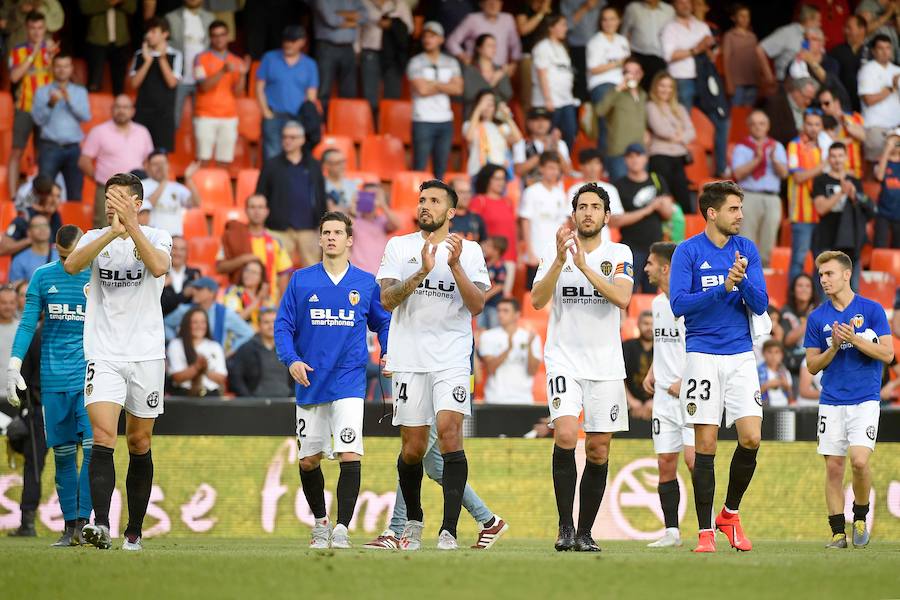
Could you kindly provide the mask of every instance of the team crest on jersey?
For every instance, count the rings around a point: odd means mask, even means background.
[[[133,250],[134,257],[137,261],[142,262],[142,258],[139,250],[136,246]]]
[[[612,274],[613,266],[610,261],[603,261],[600,266],[600,268],[602,275],[607,277]]]
[[[754,399],[756,403],[760,406],[762,406],[761,392],[757,389],[754,393]]]
[[[876,430],[874,426],[868,426],[866,430],[866,434],[869,439],[873,441],[875,440],[876,436]]]
[[[560,405],[561,405],[561,401],[560,397],[554,397],[552,400],[552,405],[554,409],[559,409]]]
[[[147,406],[151,408],[156,408],[159,403],[159,393],[156,391],[150,393],[147,397],[146,402]]]
[[[855,329],[862,329],[864,322],[864,318],[862,314],[856,314],[851,318],[851,323]]]
[[[360,300],[360,293],[356,290],[351,290],[348,295],[349,303],[354,306],[358,304]]]
[[[356,437],[356,432],[351,428],[347,427],[342,429],[340,433],[340,440],[346,444],[349,444],[355,441]]]
[[[459,403],[464,403],[468,398],[468,392],[465,387],[461,386],[457,386],[453,388],[452,394],[453,398]]]
[[[85,393],[87,396],[91,396],[93,391],[93,385],[90,383],[88,383],[85,388]]]
[[[696,403],[691,402],[687,404],[686,409],[689,416],[693,416],[696,413],[697,407]]]
[[[619,414],[619,406],[617,405],[613,405],[610,410],[610,418],[612,422],[616,421]]]
[[[88,295],[90,284],[90,282],[89,282],[85,284],[83,288],[83,292],[86,298]]]
[[[634,270],[632,264],[628,263],[625,263],[624,272],[628,277],[633,278],[634,276]]]

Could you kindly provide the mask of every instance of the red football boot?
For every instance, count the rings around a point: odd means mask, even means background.
[[[699,541],[697,547],[692,551],[696,553],[712,553],[716,552],[715,533],[713,530],[705,530],[699,532]]]
[[[732,547],[739,551],[748,551],[752,550],[752,542],[746,537],[742,528],[738,513],[729,513],[723,508],[721,512],[716,517],[715,522],[716,528],[724,534],[728,539]]]

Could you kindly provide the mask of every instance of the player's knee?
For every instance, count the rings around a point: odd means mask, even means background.
[[[309,457],[304,457],[299,460],[299,467],[301,471],[307,472],[315,470],[319,466],[320,462],[320,456],[307,456]]]
[[[609,457],[609,446],[607,443],[595,442],[588,442],[585,446],[585,452],[586,460],[595,464],[602,464],[607,462]]]
[[[402,444],[401,453],[402,460],[407,464],[415,464],[423,460],[427,447],[427,439],[420,440],[415,438],[413,439],[404,439]]]
[[[578,433],[576,428],[558,427],[554,431],[554,440],[556,445],[564,449],[572,449],[576,447],[578,438]]]
[[[454,452],[462,449],[462,434],[456,426],[439,428],[438,435],[438,440],[442,453]]]
[[[743,447],[751,450],[759,448],[761,441],[761,436],[760,432],[754,432],[750,433],[745,433],[739,436],[739,444]]]
[[[842,480],[844,475],[845,467],[844,461],[838,457],[826,457],[826,473],[829,478],[834,479]]]
[[[658,466],[660,481],[669,481],[675,478],[677,467],[677,455],[673,454],[663,454],[658,456]]]
[[[135,454],[144,454],[150,450],[151,442],[151,436],[146,432],[131,432],[126,435],[127,445],[130,453]],[[94,434],[96,441],[96,430]]]
[[[868,467],[868,456],[851,456],[850,460],[851,468],[855,474],[860,474],[865,472]]]

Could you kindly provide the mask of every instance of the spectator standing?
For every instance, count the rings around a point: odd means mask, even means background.
[[[829,51],[839,44],[842,39],[844,29],[848,19],[853,15],[847,0],[804,0],[804,3],[818,8],[822,16],[822,28],[825,35],[826,43],[826,49]]]
[[[302,52],[306,43],[306,31],[299,25],[290,25],[285,27],[282,36],[282,49],[265,52],[256,74],[256,97],[261,109],[263,120],[262,126],[264,158],[268,160],[281,152],[281,136],[284,125],[289,121],[297,119],[305,102],[316,103],[319,85],[319,72],[316,62]]]
[[[645,89],[649,89],[650,82],[657,72],[666,69],[666,64],[661,43],[661,32],[664,26],[675,18],[674,10],[671,5],[660,0],[639,0],[628,4],[624,12],[621,32],[629,41],[632,51],[632,56],[638,61],[643,79],[641,83]]]
[[[32,12],[38,12],[44,15],[47,32],[54,34],[64,27],[65,14],[62,6],[58,0],[10,0],[0,11],[0,19],[6,20],[3,28],[8,35],[4,44],[6,48],[13,48],[27,41],[27,15]]]
[[[660,33],[660,41],[663,52],[663,58],[668,62],[668,73],[676,80],[678,91],[678,102],[689,109],[693,107],[696,96],[696,83],[697,71],[694,57],[707,52],[715,43],[708,25],[694,17],[690,0],[674,0],[675,19],[664,25]]]
[[[586,97],[588,89],[585,66],[586,60],[587,46],[593,35],[597,32],[601,11],[606,3],[606,0],[560,0],[560,12],[567,20],[568,27],[567,44],[575,68],[574,95],[579,98]]]
[[[750,7],[742,4],[735,4],[732,9],[731,18],[735,26],[728,30],[723,37],[722,47],[723,57],[723,73],[726,85],[726,90],[734,106],[754,106],[758,93],[760,72],[759,59],[756,50],[758,39],[752,28]]]
[[[875,219],[875,228],[873,245],[877,248],[889,248],[900,249],[900,131],[895,130],[889,134],[881,157],[874,169],[874,177],[881,183],[881,187],[878,200],[878,212]]]
[[[161,296],[161,304],[164,318],[182,304],[189,303],[193,294],[193,288],[189,285],[201,277],[200,270],[187,265],[188,255],[188,246],[186,240],[177,234],[172,236],[173,243],[171,255],[171,265],[166,277],[165,284]]]
[[[58,207],[60,202],[59,189],[48,177],[39,175],[34,180],[30,203],[17,215],[8,228],[2,242],[0,242],[0,255],[16,254],[31,245],[29,225],[32,219],[37,215],[45,216],[50,225],[50,239],[55,240],[56,234],[62,225],[61,217],[58,211]]]
[[[886,132],[900,125],[900,93],[898,93],[898,81],[900,81],[900,67],[891,62],[893,55],[893,47],[890,40],[887,36],[880,34],[874,37],[871,43],[872,59],[861,68],[858,74],[858,92],[862,106],[862,115],[865,122],[866,138],[864,149],[865,159],[875,163],[880,158],[884,144]]]
[[[360,75],[363,97],[367,99],[371,107],[374,122],[378,123],[378,111],[379,97],[390,99],[400,98],[402,89],[403,66],[407,60],[410,37],[414,27],[413,19],[408,2],[401,0],[362,0],[369,16],[360,28],[359,44],[361,48],[360,59]]]
[[[818,218],[813,202],[812,186],[814,178],[822,173],[826,165],[817,141],[822,129],[822,113],[816,109],[811,109],[804,116],[802,133],[787,145],[787,153],[789,174],[788,183],[788,208],[791,225],[791,262],[788,280],[792,280],[803,271],[807,253],[811,250],[813,236]]]
[[[244,20],[243,27],[246,31],[246,47],[251,57],[255,60],[260,60],[266,52],[276,48],[282,43],[285,23],[297,23],[309,16],[309,2],[296,2],[296,0],[255,0],[245,3],[243,12]],[[293,24],[287,27],[295,27]]]
[[[868,59],[869,49],[865,42],[866,38],[866,20],[857,15],[851,15],[844,26],[844,42],[830,49],[827,53],[838,63],[838,77],[850,97],[852,111],[861,111],[860,101],[857,89],[858,83],[858,73],[863,62]]]
[[[293,269],[293,264],[290,256],[279,241],[265,226],[269,213],[268,204],[265,196],[255,194],[248,197],[245,204],[246,223],[236,220],[229,221],[226,225],[216,263],[216,273],[227,274],[233,283],[238,282],[242,267],[256,258],[263,261],[271,290],[278,290],[278,298],[283,294]]]
[[[424,20],[424,22],[435,21],[443,27],[444,31],[453,32],[471,14],[478,11],[478,3],[474,0],[442,0],[438,2],[419,2],[416,7],[416,16]]]
[[[611,180],[615,181],[624,176],[627,170],[624,156],[626,148],[634,144],[643,144],[647,127],[647,93],[638,86],[643,74],[640,62],[635,57],[628,58],[623,67],[623,80],[599,102],[594,104],[594,111],[598,116],[606,119],[608,128],[606,168]]]
[[[786,145],[802,131],[805,112],[816,98],[817,84],[811,79],[805,78],[798,80],[785,82],[784,89],[766,100],[765,113],[769,116],[771,123],[771,134],[774,139]]]
[[[482,333],[478,341],[478,354],[484,364],[486,375],[484,398],[486,404],[533,404],[533,380],[542,359],[542,341],[535,333],[524,328],[520,325],[521,309],[517,300],[510,298],[500,300],[497,308],[499,325]]]
[[[183,58],[180,51],[168,45],[169,31],[168,22],[163,18],[154,18],[147,23],[145,36],[140,50],[135,53],[130,74],[130,87],[137,90],[135,121],[144,125],[150,132],[155,147],[172,151],[175,147],[175,112],[176,88],[182,78]]]
[[[502,236],[492,236],[481,243],[491,286],[485,293],[485,304],[484,309],[478,316],[476,321],[478,328],[489,329],[499,326],[498,309],[499,304],[511,289],[513,282],[507,276],[507,266],[503,259],[503,255],[507,248],[507,239]]]
[[[470,118],[472,111],[475,107],[482,91],[489,90],[493,92],[497,100],[503,103],[507,103],[511,100],[513,93],[512,86],[507,70],[495,63],[497,45],[496,38],[490,34],[482,34],[475,40],[473,60],[463,67],[464,90],[463,97],[465,118]]]
[[[413,168],[420,171],[425,171],[430,157],[435,178],[442,179],[446,170],[453,138],[453,114],[449,98],[463,93],[463,80],[459,64],[454,58],[440,52],[444,37],[444,30],[440,23],[429,21],[423,26],[422,41],[423,52],[413,57],[407,66],[407,74],[412,90],[413,113],[412,118]]]
[[[543,107],[550,113],[553,126],[559,129],[563,140],[570,149],[573,145],[578,130],[577,107],[573,93],[574,89],[574,72],[571,59],[565,45],[567,30],[567,20],[561,15],[551,15],[546,22],[546,36],[536,44],[532,52],[532,86],[531,103],[533,107]]]
[[[538,166],[540,155],[546,151],[554,151],[558,153],[564,165],[564,171],[568,171],[570,167],[569,147],[561,138],[559,130],[552,127],[552,119],[551,114],[545,107],[534,107],[527,113],[526,124],[526,137],[513,146],[513,164],[514,172],[522,181],[524,188],[540,180],[540,173]]]
[[[763,265],[768,267],[772,249],[775,245],[781,221],[782,205],[780,196],[781,182],[788,177],[787,152],[782,144],[769,136],[770,121],[762,110],[754,110],[747,118],[749,135],[735,145],[731,164],[732,174],[744,192],[741,234],[756,244]]]
[[[791,79],[796,80],[804,78],[812,78],[819,87],[826,87],[831,89],[833,93],[839,97],[843,105],[850,106],[850,96],[844,88],[839,79],[840,68],[836,60],[825,53],[825,36],[820,28],[808,28],[805,32],[805,37],[803,46],[789,66],[788,73]]]
[[[793,395],[793,380],[790,373],[783,363],[784,351],[782,344],[774,339],[768,339],[763,344],[762,349],[764,361],[758,365],[758,373],[763,405],[773,407],[786,407],[794,402]]]
[[[653,314],[649,311],[642,311],[638,318],[638,326],[639,336],[622,342],[622,347],[626,373],[625,382],[626,395],[630,416],[637,419],[649,421],[652,417],[653,397],[643,388],[643,382],[652,365],[653,359]]]
[[[465,64],[473,62],[475,41],[483,34],[491,34],[496,41],[496,53],[494,58],[497,65],[505,69],[507,75],[511,76],[516,70],[516,65],[521,57],[521,42],[514,17],[509,13],[502,12],[503,4],[502,0],[481,0],[479,4],[481,11],[468,14],[451,33],[447,40],[447,51]]]
[[[893,58],[894,62],[900,59],[897,53],[900,49],[900,36],[897,29],[897,20],[900,13],[900,7],[894,0],[863,0],[857,5],[855,13],[863,18],[866,23],[868,36],[873,37],[881,34],[888,38],[894,50]]]
[[[107,225],[105,209],[105,183],[114,173],[127,173],[133,170],[142,168],[147,158],[154,148],[150,133],[145,126],[133,121],[135,109],[131,98],[124,94],[115,97],[112,109],[112,119],[96,126],[89,131],[83,144],[79,161],[79,167],[86,177],[93,179],[96,183],[94,203],[94,227],[103,227]]]
[[[511,148],[522,139],[522,135],[515,123],[512,113],[508,106],[502,102],[498,103],[493,91],[485,88],[476,96],[475,105],[469,120],[463,123],[462,133],[469,146],[467,172],[472,177],[487,163],[502,165],[509,170],[512,166]]]
[[[217,302],[216,297],[218,290],[218,285],[212,278],[202,277],[190,283],[192,289],[192,304],[183,304],[164,318],[167,341],[174,339],[183,322],[185,315],[194,308],[198,308],[207,314],[208,329],[213,340],[220,344],[225,350],[225,356],[229,356],[254,335],[253,329],[234,311]]]
[[[219,166],[226,167],[233,161],[238,135],[238,120],[237,97],[243,94],[250,65],[228,50],[229,29],[223,21],[213,21],[209,26],[210,49],[202,52],[190,64],[196,86],[196,95],[193,124],[197,150],[197,159],[210,167],[215,151],[215,159]]]
[[[757,47],[758,63],[761,69],[761,82],[767,85],[774,85],[776,81],[781,82],[786,78],[788,67],[802,47],[806,29],[812,27],[821,29],[821,13],[816,7],[804,4],[800,8],[798,20],[777,29],[761,41]],[[769,64],[769,59],[774,60],[774,73]]]
[[[837,135],[831,136],[834,141],[842,141],[847,148],[848,161],[847,168],[851,175],[859,179],[863,177],[864,167],[862,153],[862,145],[865,141],[866,133],[862,116],[859,112],[845,111],[843,102],[833,88],[824,88],[819,91],[817,98],[823,113],[823,117],[830,116],[834,118],[837,124],[835,130]]]
[[[258,330],[260,309],[265,308],[277,308],[273,294],[277,292],[269,288],[264,266],[261,260],[257,259],[244,265],[241,271],[239,282],[227,288],[222,300],[222,304],[234,311],[252,326],[254,330]]]
[[[211,338],[209,322],[204,310],[194,307],[185,313],[180,324],[177,338],[171,340],[167,347],[167,364],[169,376],[178,393],[192,397],[220,396],[226,385],[227,379],[227,369],[224,350],[221,345]]]
[[[275,351],[274,334],[276,310],[263,308],[259,314],[259,332],[240,348],[228,362],[228,379],[229,389],[238,397],[280,398],[292,396],[294,389],[294,382],[286,366],[280,362]]]
[[[621,242],[630,247],[633,255],[634,277],[634,292],[655,293],[656,289],[650,282],[644,268],[652,244],[663,240],[662,224],[672,216],[672,197],[667,182],[658,174],[647,170],[648,160],[646,150],[639,144],[632,144],[625,151],[626,175],[614,181],[624,212],[619,215],[611,215],[608,225],[621,229]]]
[[[50,222],[44,214],[35,214],[31,219],[28,225],[28,237],[30,241],[30,247],[24,249],[13,257],[10,267],[9,276],[9,281],[27,281],[31,279],[32,275],[37,268],[59,258],[56,250],[50,239]]]
[[[9,78],[14,87],[15,96],[14,113],[12,128],[12,149],[9,156],[8,169],[9,198],[14,198],[19,183],[20,163],[24,151],[33,132],[36,138],[40,138],[32,114],[33,101],[37,90],[51,82],[51,60],[58,51],[58,44],[47,36],[45,17],[40,13],[32,11],[25,17],[26,41],[9,50]]]
[[[282,153],[266,161],[261,171],[255,192],[268,198],[269,214],[266,225],[274,236],[278,238],[289,255],[297,254],[305,266],[314,264],[319,261],[318,228],[319,220],[326,210],[324,180],[319,162],[303,151],[305,132],[302,126],[294,121],[289,121],[284,127],[282,133]]]
[[[102,87],[104,69],[108,62],[110,72],[113,94],[117,96],[124,92],[125,77],[128,61],[128,53],[131,42],[128,23],[137,8],[137,0],[122,0],[118,3],[107,0],[79,0],[80,11],[87,19],[87,59],[89,75],[88,91],[97,93]]]
[[[571,210],[570,200],[566,197],[562,182],[562,162],[557,152],[545,151],[540,158],[541,181],[524,189],[518,211],[524,252],[524,262],[527,267],[526,287],[530,289],[539,264],[539,257],[554,244],[557,229],[569,221]]]
[[[505,250],[501,256],[513,272],[517,255],[516,248],[518,241],[516,209],[512,201],[505,193],[508,180],[507,171],[499,165],[488,164],[483,167],[475,177],[475,195],[469,207],[469,211],[480,216],[485,224],[487,235],[491,237],[499,236],[505,238],[507,243]]]
[[[392,210],[385,199],[385,193],[380,184],[373,183],[364,185],[362,192],[374,195],[374,201],[371,208],[359,202],[359,194],[356,204],[353,208],[353,228],[354,232],[351,250],[351,262],[356,266],[367,272],[375,274],[380,266],[380,261],[387,243],[389,234],[403,226],[403,218]]]
[[[368,21],[368,11],[361,0],[314,0],[311,5],[313,9],[313,28],[316,45],[315,49],[321,82],[321,91],[319,95],[324,115],[328,115],[328,107],[333,84],[337,83],[339,96],[343,98],[353,98],[357,96],[357,83],[358,75],[354,45],[357,41],[361,25]]]
[[[215,19],[213,13],[203,8],[203,0],[184,0],[183,6],[164,15],[170,27],[169,41],[171,46],[182,54],[184,69],[176,89],[175,106],[175,129],[179,127],[181,120],[184,102],[189,97],[193,97],[196,90],[196,80],[194,70],[196,58],[210,47],[209,27]]]
[[[599,102],[608,94],[612,92],[624,79],[622,67],[631,52],[628,40],[617,32],[621,23],[618,10],[613,7],[604,7],[601,13],[600,31],[593,35],[587,44],[586,53],[587,86],[592,104]],[[601,117],[598,121],[598,147],[602,157],[606,157],[607,143],[607,121]]]
[[[327,210],[348,213],[356,201],[357,192],[360,181],[346,178],[346,169],[347,159],[340,150],[331,148],[322,153],[322,167],[324,180]]]
[[[530,0],[519,4],[519,9],[515,16],[517,32],[521,40],[522,54],[518,70],[519,82],[517,93],[523,110],[527,112],[532,108],[530,103],[532,84],[531,78],[532,68],[532,62],[531,53],[535,44],[539,41],[542,26],[546,17],[552,13],[552,0]]]
[[[167,231],[173,236],[182,236],[184,216],[186,209],[200,206],[200,195],[193,178],[199,167],[198,162],[191,163],[185,170],[185,185],[170,179],[169,162],[166,152],[156,149],[148,157],[146,163],[147,178],[141,180],[145,200],[151,205],[150,226]]]
[[[583,178],[571,184],[566,193],[567,197],[574,198],[579,188],[588,183],[595,185],[603,189],[609,195],[609,215],[622,215],[624,211],[617,188],[612,184],[604,180],[604,168],[600,152],[594,148],[586,148],[579,153],[580,170]],[[600,231],[601,242],[611,241],[610,227],[606,226]]]
[[[808,316],[819,304],[818,292],[811,276],[806,273],[802,273],[791,281],[788,291],[787,303],[781,308],[780,321],[783,333],[783,341],[785,354],[784,363],[790,372],[797,373],[801,367],[801,363],[805,358],[804,338]]]
[[[457,195],[456,210],[450,224],[450,233],[455,233],[468,240],[480,243],[487,239],[487,233],[485,223],[480,215],[469,210],[472,197],[472,188],[469,179],[465,177],[455,177],[450,183]]]
[[[685,170],[690,152],[688,146],[697,136],[691,120],[688,107],[679,103],[675,79],[667,73],[661,72],[656,75],[651,85],[650,100],[647,104],[647,123],[650,136],[649,152],[650,156],[649,163],[651,170],[659,174],[666,181],[675,200],[686,215],[695,212],[692,202]]]
[[[80,144],[84,137],[80,124],[92,119],[86,88],[71,82],[73,68],[71,56],[59,53],[54,57],[52,62],[53,82],[39,88],[35,93],[32,109],[32,116],[35,124],[40,130],[38,145],[39,172],[53,181],[61,172],[67,188],[67,201],[81,201],[82,196],[83,176],[78,166],[80,154]]]

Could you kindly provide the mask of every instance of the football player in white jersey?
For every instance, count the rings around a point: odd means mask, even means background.
[[[126,550],[142,550],[141,529],[152,489],[153,467],[150,446],[155,418],[163,412],[163,392],[165,369],[165,341],[160,299],[171,260],[172,238],[166,231],[139,225],[138,214],[144,196],[140,179],[131,174],[116,174],[106,182],[106,214],[110,226],[86,232],[67,259],[64,269],[72,275],[90,266],[91,276],[88,290],[84,337],[86,365],[85,384],[85,403],[94,433],[94,448],[89,474],[96,523],[83,528],[84,539],[102,550],[110,548],[109,507],[116,480],[113,457],[121,408],[126,410],[126,435],[130,458],[126,483],[129,519],[122,548]]]
[[[657,286],[660,292],[652,301],[653,327],[654,331],[653,362],[643,383],[644,389],[653,396],[651,430],[655,453],[658,458],[659,481],[658,491],[665,524],[665,534],[658,540],[651,543],[647,547],[669,547],[682,545],[678,524],[678,508],[680,501],[680,490],[677,478],[677,466],[679,453],[683,451],[686,465],[692,471],[694,459],[694,432],[692,427],[687,426],[679,398],[681,379],[685,364],[685,330],[683,317],[675,318],[669,302],[669,275],[675,244],[666,242],[657,242],[651,245],[647,262],[644,269],[652,286]]]
[[[614,431],[628,431],[627,404],[624,385],[625,371],[620,332],[620,309],[627,307],[632,295],[634,273],[632,251],[625,245],[601,240],[600,232],[608,222],[610,211],[608,194],[599,185],[588,183],[579,188],[572,201],[576,233],[564,226],[558,230],[555,247],[545,249],[534,281],[532,304],[538,310],[553,300],[544,357],[546,366],[551,425],[554,429],[553,480],[559,516],[559,533],[555,546],[556,550],[601,551],[590,534],[605,490],[610,442]],[[584,418],[586,464],[580,485],[578,530],[574,528],[573,511],[577,475],[575,453],[578,436],[578,419],[583,410]]]
[[[449,233],[450,220],[454,217],[457,197],[453,188],[438,179],[421,184],[417,217],[420,232],[389,239],[377,278],[382,288],[381,298],[384,308],[392,312],[388,345],[386,370],[393,373],[394,425],[401,427],[402,448],[398,461],[399,482],[408,512],[408,520],[400,539],[401,550],[417,550],[421,544],[423,517],[420,494],[423,475],[422,461],[428,446],[429,428],[435,424],[445,465],[443,475],[444,517],[438,541],[438,549],[457,549],[456,529],[468,472],[462,437],[463,418],[471,413],[470,382],[473,339],[471,319],[483,310],[485,290],[491,285],[482,251],[478,244]]]

